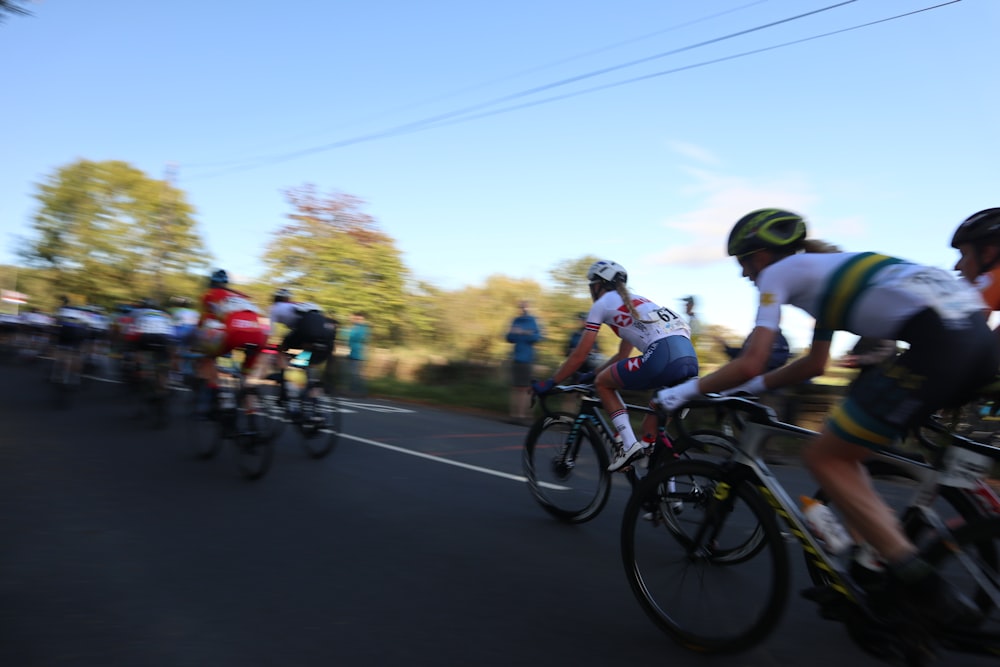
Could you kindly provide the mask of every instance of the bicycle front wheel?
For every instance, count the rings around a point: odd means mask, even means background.
[[[301,402],[301,421],[298,426],[304,448],[309,456],[313,458],[322,458],[328,455],[339,442],[342,426],[342,414],[333,398],[323,393],[318,396],[311,396],[304,398]]]
[[[788,555],[775,515],[755,487],[727,468],[708,461],[682,460],[657,468],[634,490],[624,513],[621,535],[622,558],[630,587],[649,618],[678,643],[693,650],[714,653],[742,651],[765,639],[780,619],[787,600],[789,585]],[[741,549],[741,558],[730,557]]]
[[[556,413],[541,418],[533,424],[526,437],[522,453],[522,466],[531,494],[546,511],[561,520],[573,523],[581,523],[596,517],[608,501],[611,488],[611,474],[606,470],[609,463],[603,442],[588,424],[574,426],[577,417],[566,413]]]

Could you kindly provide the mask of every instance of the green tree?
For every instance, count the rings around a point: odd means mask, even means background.
[[[194,273],[205,273],[207,253],[195,228],[192,207],[186,203],[181,193],[165,181],[151,178],[125,162],[81,160],[60,168],[37,188],[36,198],[40,205],[33,218],[35,237],[24,241],[21,255],[28,265],[44,268],[60,290],[106,305],[143,296],[165,297],[175,293],[190,294],[194,289]]]
[[[284,191],[293,211],[287,216],[290,221],[276,232],[267,247],[263,259],[265,267],[264,282],[275,288],[282,286],[292,290],[295,299],[315,302],[343,323],[356,311],[366,311],[375,341],[398,344],[405,339],[408,309],[407,292],[409,273],[392,238],[378,229],[375,219],[361,210],[365,202],[353,196],[337,192],[322,197],[312,184]]]

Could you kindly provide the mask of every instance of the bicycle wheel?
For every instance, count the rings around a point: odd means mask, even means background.
[[[270,441],[276,440],[284,430],[286,421],[284,405],[280,403],[280,387],[277,382],[269,380],[262,380],[247,389],[248,393],[252,393],[256,400],[255,410],[258,416],[257,427],[262,437]]]
[[[339,441],[342,425],[342,414],[333,398],[324,393],[317,396],[308,396],[303,398],[301,402],[301,421],[298,426],[302,440],[302,444],[308,455],[313,458],[322,458],[329,454]]]
[[[956,630],[941,630],[938,640],[945,648],[961,652],[995,656],[1000,654],[1000,579],[996,559],[996,544],[1000,536],[1000,515],[984,515],[972,519],[955,528],[950,535],[933,540],[922,549],[922,557],[933,565],[946,580],[978,605],[983,616],[981,622]]]
[[[565,413],[556,413],[541,418],[534,423],[527,434],[522,453],[522,468],[532,495],[547,512],[561,520],[573,523],[582,523],[595,517],[607,503],[611,487],[611,474],[606,470],[609,462],[603,441],[588,423],[575,428],[576,416]]]
[[[631,589],[651,621],[684,647],[704,652],[716,653],[742,651],[764,640],[779,621],[787,600],[789,585],[788,553],[774,514],[755,487],[724,466],[707,461],[681,460],[654,470],[632,494],[624,514],[621,535],[622,560]],[[649,507],[669,507],[677,500],[683,504],[674,529],[650,516]],[[733,562],[721,562],[717,556],[755,542],[754,534],[761,530],[760,545],[735,568]]]
[[[185,441],[196,458],[206,460],[215,457],[221,449],[223,442],[223,434],[218,414],[211,412],[206,413],[202,404],[201,385],[197,384],[187,395],[185,403]]]
[[[237,413],[236,430],[234,441],[236,448],[237,463],[240,474],[248,480],[257,480],[263,477],[269,469],[273,460],[274,452],[274,440],[266,438],[259,428],[264,419],[257,414],[240,409]]]

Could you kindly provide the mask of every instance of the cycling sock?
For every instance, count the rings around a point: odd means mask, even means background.
[[[627,410],[621,409],[611,415],[612,421],[618,433],[622,439],[623,446],[627,449],[631,448],[637,441],[632,428]]]

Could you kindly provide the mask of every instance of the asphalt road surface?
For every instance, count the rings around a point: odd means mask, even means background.
[[[533,502],[520,475],[520,448],[526,429],[481,417],[376,399],[347,403],[344,440],[326,460],[311,460],[286,430],[269,474],[255,483],[239,478],[229,449],[207,463],[190,457],[179,418],[161,432],[134,418],[134,405],[119,384],[90,381],[66,411],[51,408],[40,365],[0,366],[0,667],[209,667],[401,665],[554,666],[661,665],[863,667],[882,664],[852,645],[840,625],[819,618],[814,607],[794,594],[779,628],[764,645],[734,656],[700,656],[680,648],[650,623],[631,594],[621,564],[617,531],[628,489],[619,485],[601,516],[584,525],[563,525],[550,518]],[[796,466],[784,466],[780,473],[804,491],[812,486]],[[795,591],[809,585],[799,555],[791,554]],[[988,665],[996,662],[948,654],[941,665]]]

